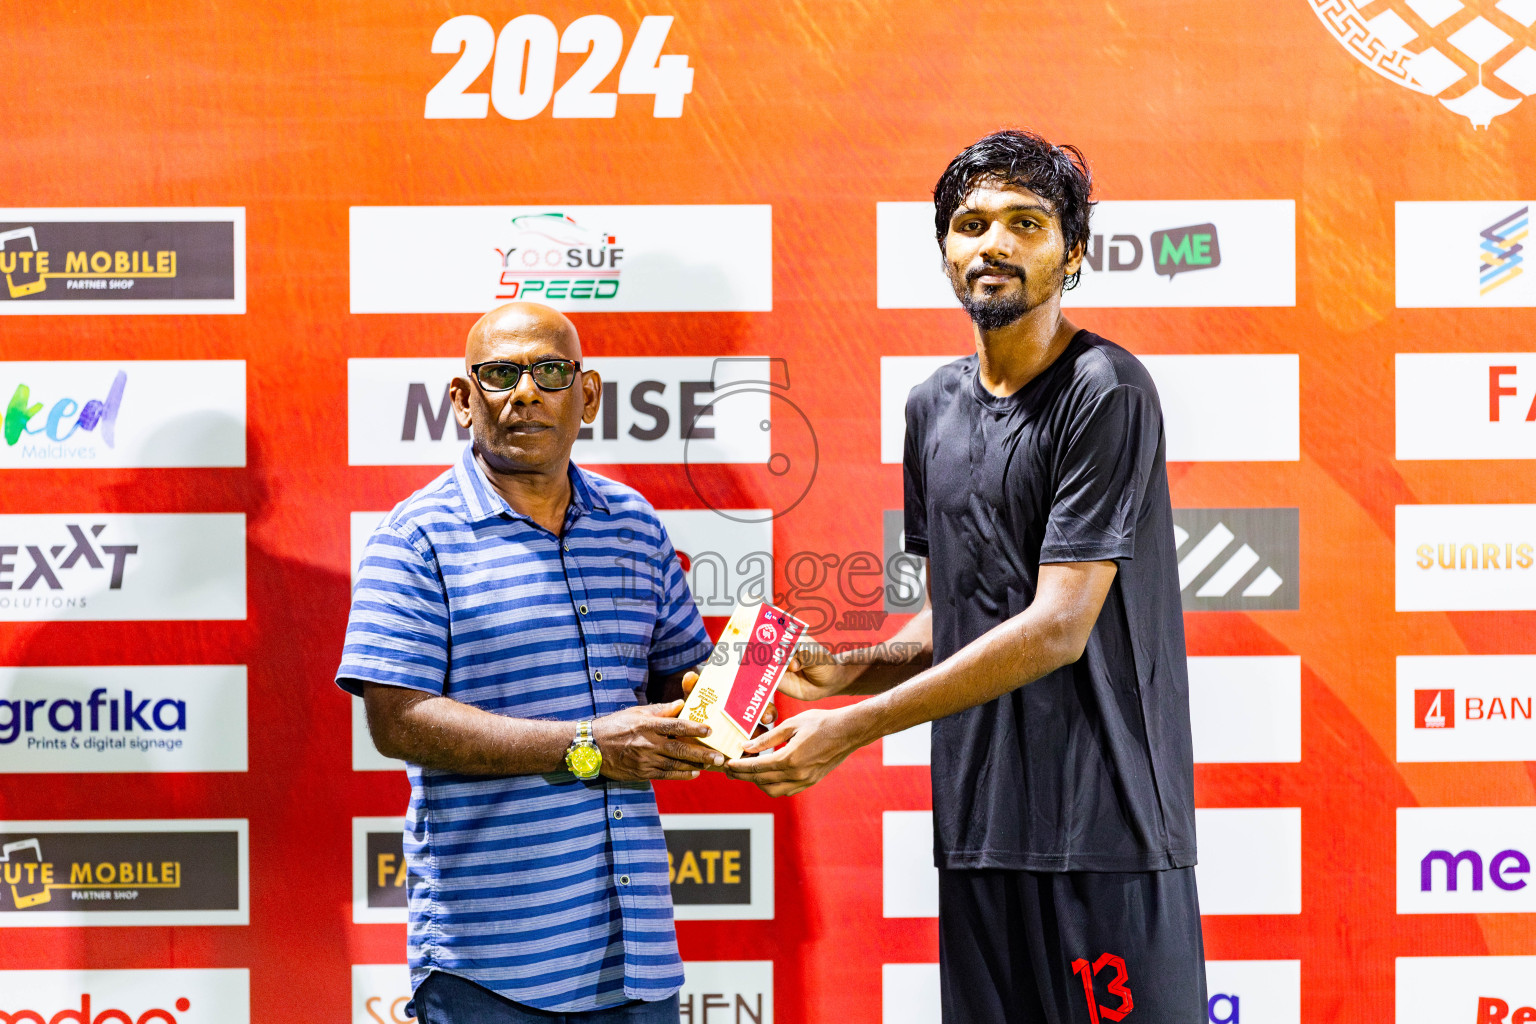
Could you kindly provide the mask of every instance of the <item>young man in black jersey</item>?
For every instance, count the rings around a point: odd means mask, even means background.
[[[1026,132],[1004,131],[983,138],[952,160],[935,189],[936,230],[947,273],[974,326],[976,353],[939,369],[907,399],[904,469],[906,551],[928,559],[928,605],[886,644],[844,654],[804,651],[782,689],[796,698],[867,694],[872,698],[837,710],[810,709],[772,728],[727,768],[773,795],[793,794],[815,783],[857,748],[891,733],[933,720],[932,771],[936,858],[939,869],[941,985],[945,1024],[1119,1024],[1200,1024],[1208,1015],[1195,873],[1193,767],[1184,640],[1161,411],[1150,374],[1128,351],[1069,322],[1060,311],[1061,294],[1076,283],[1089,238],[1091,179],[1081,153]]]

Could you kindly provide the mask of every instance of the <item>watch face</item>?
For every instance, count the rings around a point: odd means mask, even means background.
[[[600,751],[594,746],[587,745],[573,747],[567,754],[568,765],[574,774],[580,778],[591,778],[597,775],[601,766],[602,760]]]

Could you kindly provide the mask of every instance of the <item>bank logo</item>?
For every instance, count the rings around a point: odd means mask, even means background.
[[[772,309],[772,213],[768,205],[622,206],[561,206],[547,207],[352,207],[350,217],[352,313],[480,313],[510,299],[533,299],[566,311],[659,312],[768,311]]]
[[[12,927],[53,927],[135,925],[243,925],[248,923],[248,877],[247,824],[244,819],[187,819],[148,821],[0,821],[0,924]]]
[[[1449,957],[1399,957],[1396,961],[1396,1023],[1401,1024],[1528,1024],[1536,1019],[1536,956],[1457,956]]]
[[[244,313],[244,208],[111,208],[107,209],[0,209],[0,314],[165,313]]]
[[[9,1024],[249,1024],[249,972],[245,969],[170,969],[90,970],[71,969],[65,970],[0,970],[0,1021]]]
[[[1529,44],[1536,42],[1536,10],[1520,0],[1468,0],[1390,0],[1384,4],[1352,0],[1306,0],[1329,33],[1359,62],[1392,82],[1438,100],[1447,110],[1466,118],[1474,128],[1486,128],[1493,119],[1512,110],[1536,91],[1536,52]]]
[[[1183,607],[1186,611],[1299,609],[1299,509],[1260,509],[1174,509],[1174,536],[1178,558],[1178,575]]]
[[[1525,259],[1520,255],[1524,247],[1520,243],[1528,236],[1529,206],[1523,206],[1480,232],[1479,275],[1480,294],[1485,295],[1522,275],[1521,265]]]
[[[501,301],[514,300],[548,302],[567,300],[610,301],[618,296],[624,251],[613,234],[590,230],[566,213],[548,212],[511,217],[512,237],[505,247],[496,250],[502,264],[496,298]]]
[[[1299,355],[1293,354],[1139,355],[1155,383],[1162,410],[1168,462],[1209,461],[1295,461],[1299,459]],[[881,357],[881,462],[900,465],[903,458],[906,401],[911,389],[930,377],[938,368],[960,357],[960,353],[950,356],[913,356]]]
[[[1181,200],[1105,201],[1096,204],[1080,285],[1062,296],[1065,307],[1176,307],[1293,306],[1295,302],[1295,204],[1289,200]],[[877,303],[880,308],[957,308],[959,304],[941,267],[933,234],[933,205],[929,202],[877,203]]]
[[[1482,353],[1398,353],[1395,358],[1396,396],[1396,457],[1400,460],[1445,460],[1536,459],[1536,354],[1515,352]]]
[[[584,365],[600,374],[604,383],[597,421],[582,428],[571,457],[582,465],[731,463],[768,465],[776,450],[773,431],[776,413],[783,414],[786,401],[773,402],[767,391],[746,387],[769,374],[770,359],[697,357],[622,357],[586,359]],[[448,465],[458,460],[470,433],[456,424],[448,391],[451,379],[464,373],[463,361],[455,358],[419,359],[348,359],[349,465]],[[804,433],[806,424],[789,423],[787,427]]]
[[[1397,912],[1403,914],[1530,912],[1536,909],[1536,886],[1530,885],[1531,857],[1536,854],[1536,807],[1500,807],[1406,808],[1397,809]]]
[[[1414,729],[1439,729],[1455,727],[1455,691],[1451,689],[1414,690],[1415,711],[1414,716]]]
[[[88,516],[58,515],[0,515],[0,621],[244,619],[245,615],[245,531],[243,514],[107,514]]]
[[[0,400],[4,400],[0,468],[52,468],[244,466],[245,462],[245,365],[243,360],[155,361],[0,362]]]
[[[1400,656],[1397,660],[1397,760],[1401,762],[1522,762],[1536,760],[1536,655],[1486,655],[1482,656]]]
[[[246,672],[245,666],[159,666],[0,667],[0,774],[109,772],[113,773],[247,771]]]
[[[1448,506],[1421,505],[1397,506],[1395,550],[1396,574],[1396,608],[1400,611],[1536,610],[1536,505],[1497,504]]]

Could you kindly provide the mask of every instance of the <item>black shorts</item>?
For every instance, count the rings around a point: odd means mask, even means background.
[[[1134,873],[1065,872],[1049,873],[1003,870],[939,870],[939,908],[941,994],[944,1024],[1201,1024],[1206,1024],[1208,1012],[1201,923],[1193,868]]]

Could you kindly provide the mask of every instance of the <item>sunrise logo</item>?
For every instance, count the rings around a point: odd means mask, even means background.
[[[1480,232],[1479,277],[1480,294],[1485,295],[1515,279],[1523,273],[1519,266],[1523,263],[1523,240],[1528,236],[1529,206],[1524,206]]]
[[[61,1009],[51,1016],[46,1016],[41,1012],[30,1009],[0,1010],[0,1024],[157,1024],[179,1024],[177,1017],[170,1011],[158,1008],[147,1009],[135,1017],[130,1013],[121,1009],[112,1008],[93,1011],[92,998],[89,993],[84,993],[78,1009],[70,1008]],[[174,1005],[177,1012],[184,1013],[190,1009],[191,1003],[186,997],[176,999]]]

